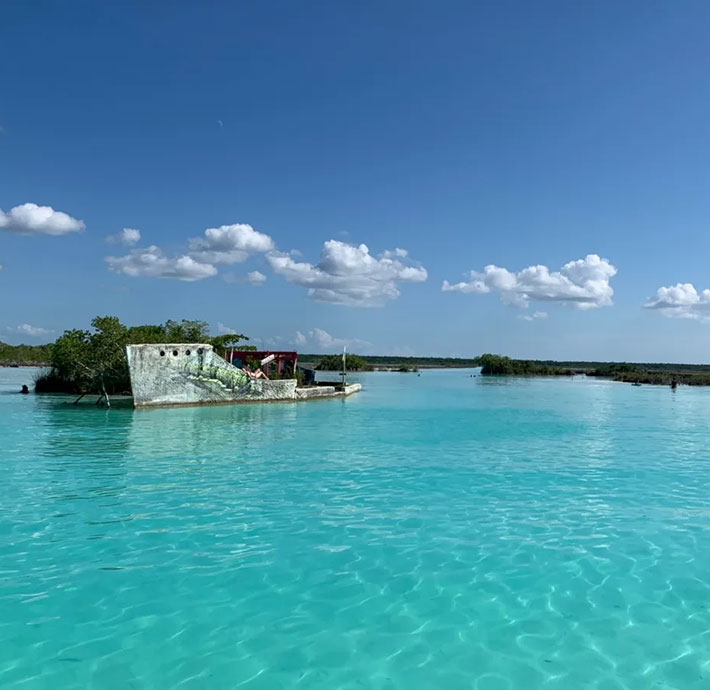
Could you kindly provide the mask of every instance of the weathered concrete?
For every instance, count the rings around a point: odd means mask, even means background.
[[[296,396],[300,399],[306,399],[322,397],[333,397],[336,393],[335,387],[331,386],[316,386],[318,387],[296,388]]]
[[[315,387],[303,388],[296,388],[296,397],[300,399],[329,398],[327,397],[344,397],[354,393],[360,391],[362,387],[358,382],[354,384],[347,384],[344,388],[335,386],[323,385]]]
[[[232,365],[216,354],[211,345],[196,343],[192,344],[148,344],[127,346],[127,355],[133,395],[134,406],[141,407],[167,405],[191,405],[242,402],[305,400],[315,398],[342,397],[361,390],[361,384],[350,384],[344,387],[322,386],[313,388],[297,389],[295,379],[270,380],[262,379],[251,379],[240,369]]]
[[[197,344],[164,344],[130,345],[126,348],[135,407],[156,405],[197,404],[248,401],[294,400],[295,396],[296,380],[280,380],[250,379],[242,370],[230,364],[214,352],[211,345]]]

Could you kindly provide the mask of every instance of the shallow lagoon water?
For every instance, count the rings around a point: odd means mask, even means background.
[[[363,374],[364,392],[346,399],[302,403],[150,410],[74,408],[58,398],[14,394],[31,374],[26,369],[0,371],[0,686],[28,688],[281,688],[466,689],[707,689],[710,685],[710,389],[640,387],[582,379],[484,379],[463,371]]]

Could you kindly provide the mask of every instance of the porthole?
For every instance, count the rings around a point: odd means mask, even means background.
[[[164,350],[160,350],[160,356],[163,357],[165,356],[166,352]]]
[[[185,354],[188,356],[192,355],[191,354],[191,351],[192,350],[188,349]]]
[[[197,353],[198,355],[202,355],[203,354],[203,350],[202,348],[198,348]]]
[[[177,357],[179,353],[178,354],[178,350],[174,350],[172,354],[173,354],[173,356]]]

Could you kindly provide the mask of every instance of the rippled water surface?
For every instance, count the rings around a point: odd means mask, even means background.
[[[344,401],[153,410],[75,408],[56,398],[14,394],[31,372],[0,370],[0,686],[24,688],[321,688],[529,690],[533,689],[710,689],[710,389],[640,387],[586,380],[485,380],[461,371],[363,375],[365,391]]]

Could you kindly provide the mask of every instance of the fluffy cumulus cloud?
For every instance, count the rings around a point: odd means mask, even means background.
[[[111,244],[120,244],[126,246],[132,246],[138,243],[141,238],[141,234],[138,229],[128,228],[124,228],[121,232],[114,235],[110,235],[106,237],[106,241]]]
[[[250,254],[268,252],[275,249],[275,244],[270,236],[254,230],[252,226],[247,224],[234,224],[206,229],[203,237],[194,238],[189,241],[190,255],[198,261],[216,264],[229,264],[240,263],[246,260]]]
[[[317,301],[356,306],[379,306],[399,296],[398,283],[403,282],[420,282],[427,279],[426,269],[408,260],[405,250],[388,251],[378,256],[372,255],[364,243],[357,246],[336,240],[329,240],[324,243],[319,264],[296,261],[292,255],[274,251],[267,254],[266,258],[273,271],[283,277],[289,282],[307,288],[309,297]]]
[[[171,257],[166,256],[159,247],[153,245],[146,248],[133,250],[129,254],[118,257],[108,256],[105,260],[110,270],[116,273],[132,277],[167,278],[189,281],[196,281],[216,275],[217,270],[213,265],[195,260],[192,256],[186,255]]]
[[[51,206],[39,206],[33,203],[26,203],[15,207],[5,214],[0,208],[0,231],[29,235],[52,235],[57,236],[84,230],[85,226],[84,222],[76,219],[61,211],[55,211]]]
[[[660,287],[653,298],[646,301],[644,308],[659,310],[664,316],[700,320],[710,320],[710,290],[706,289],[699,292],[692,283],[679,283],[674,286]]]
[[[307,340],[306,336],[302,333],[300,331],[296,331],[296,333],[294,339],[294,343],[297,345],[302,345],[306,344]]]
[[[584,258],[565,264],[560,271],[551,271],[544,265],[529,266],[516,273],[494,265],[487,265],[482,272],[471,271],[470,280],[453,284],[445,280],[441,290],[468,293],[483,293],[498,292],[503,302],[514,306],[527,307],[533,301],[554,302],[575,307],[579,309],[588,309],[612,305],[613,290],[609,280],[617,273],[617,269],[607,260],[595,254],[589,254]]]

